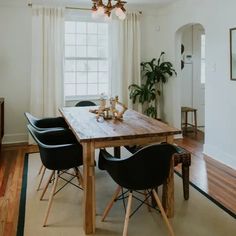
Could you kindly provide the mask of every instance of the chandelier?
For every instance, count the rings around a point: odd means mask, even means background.
[[[103,0],[92,0],[93,4],[92,9],[92,14],[93,18],[96,18],[100,16],[104,16],[105,17],[105,21],[106,20],[112,19],[111,18],[112,11],[114,8],[116,16],[121,20],[124,20],[126,17],[126,13],[125,15],[126,10],[124,7],[125,1],[117,0],[113,0],[117,2],[114,4],[112,4],[112,0],[108,0],[106,5],[103,2]]]

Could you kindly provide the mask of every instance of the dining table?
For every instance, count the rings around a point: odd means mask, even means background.
[[[155,119],[151,118],[136,111],[129,109],[124,113],[122,119],[97,119],[97,115],[91,111],[95,110],[99,107],[64,107],[59,109],[61,114],[83,148],[83,226],[86,234],[95,234],[96,226],[95,220],[96,214],[95,179],[96,181],[95,170],[95,149],[113,147],[115,155],[120,155],[120,147],[124,146],[141,145],[145,145],[163,142],[173,143],[174,139],[174,135],[181,133],[181,130]],[[169,175],[166,182],[164,183],[162,192],[162,203],[168,217],[170,218],[174,216],[174,166],[172,160]]]

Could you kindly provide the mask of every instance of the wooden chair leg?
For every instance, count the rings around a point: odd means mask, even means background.
[[[174,236],[174,232],[172,227],[166,215],[160,200],[155,190],[153,189],[152,191],[155,199],[160,210],[163,218],[166,224],[171,236]]]
[[[43,170],[44,165],[42,164],[39,170],[38,175],[40,175],[42,170]]]
[[[128,226],[131,210],[132,196],[132,192],[129,193],[127,208],[126,211],[124,226],[123,232],[123,236],[127,236],[128,230]]]
[[[55,171],[52,171],[51,175],[49,177],[45,187],[43,190],[43,191],[40,197],[40,200],[42,200],[49,185],[49,183],[50,183],[52,178],[55,173]]]
[[[102,216],[102,217],[101,221],[103,222],[107,216],[114,203],[114,202],[118,196],[121,190],[121,188],[122,187],[118,186],[114,194],[113,195],[111,200],[106,207]]]
[[[56,173],[54,182],[52,190],[50,196],[49,200],[48,205],[45,216],[43,223],[43,227],[47,226],[46,225],[49,214],[49,212],[51,208],[53,197],[56,190],[56,188],[58,181],[59,177],[59,173]]]
[[[83,182],[83,178],[81,173],[79,169],[76,167],[75,169],[74,167],[75,174],[79,183],[79,185],[83,188],[84,187]]]
[[[41,186],[44,175],[45,175],[46,167],[45,167],[42,165],[43,168],[42,169],[40,172],[42,171],[42,173],[40,179],[39,184],[37,188],[37,191],[39,191]]]

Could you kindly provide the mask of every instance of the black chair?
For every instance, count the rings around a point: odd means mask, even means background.
[[[40,118],[42,119],[37,118],[31,114],[27,112],[24,113],[28,121],[35,129],[39,130],[52,129],[52,128],[55,129],[68,128],[68,126],[63,117],[58,117]]]
[[[66,179],[61,176],[66,170],[73,168],[76,174],[72,176],[78,179],[81,190],[83,186],[83,181],[82,176],[78,168],[80,166],[83,164],[83,155],[82,146],[78,142],[74,142],[75,138],[70,130],[57,130],[39,131],[30,125],[26,125],[29,131],[39,147],[41,161],[46,168],[52,171],[45,188],[42,194],[41,199],[47,190],[48,186],[54,176],[54,181],[47,208],[46,214],[44,219],[43,226],[46,226],[47,221],[52,203],[53,197],[56,191],[57,184],[59,178]],[[71,180],[68,181],[71,182]]]
[[[74,106],[78,107],[91,106],[95,106],[97,105],[93,102],[91,101],[80,101]]]
[[[100,150],[99,161],[98,167],[102,170],[106,170],[110,175],[114,181],[118,184],[118,188],[113,196],[111,201],[107,206],[104,212],[102,217],[102,221],[104,221],[112,206],[114,202],[118,199],[126,199],[128,196],[128,201],[123,232],[123,236],[127,235],[128,226],[129,218],[134,214],[131,214],[131,204],[132,200],[133,192],[140,192],[140,190],[144,190],[148,193],[146,198],[141,204],[147,203],[148,198],[153,195],[155,199],[170,233],[171,235],[175,235],[174,234],[173,230],[168,220],[162,205],[155,189],[166,181],[168,177],[173,154],[176,153],[176,149],[173,145],[165,143],[166,144],[160,144],[148,146],[140,150],[131,156],[131,157],[119,159],[114,157],[104,150]],[[123,197],[123,188],[129,189],[128,190]],[[122,190],[122,194],[119,196],[121,190]]]
[[[68,126],[63,117],[58,117],[40,118],[42,119],[37,118],[31,114],[27,112],[24,112],[25,116],[30,124],[36,129],[40,131],[43,131],[51,129],[55,130],[68,129]],[[40,180],[37,188],[37,192],[40,188],[46,171],[46,169],[42,164],[41,166],[38,173],[39,176],[41,174]],[[70,138],[69,136],[68,138]]]

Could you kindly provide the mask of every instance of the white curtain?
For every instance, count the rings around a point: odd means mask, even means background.
[[[31,89],[30,112],[34,115],[41,117],[55,116],[58,115],[58,108],[62,106],[64,97],[63,94],[63,69],[64,47],[64,8],[54,8],[35,6],[32,9],[32,54],[31,85]]]
[[[132,104],[132,102],[129,98],[129,93],[128,86],[134,83],[141,85],[140,70],[140,65],[141,61],[140,56],[140,13],[128,13],[126,19],[122,21],[115,19],[110,25],[109,31],[110,45],[110,55],[111,87],[111,96],[119,95],[120,101],[127,105],[130,108],[141,111],[141,106]]]

